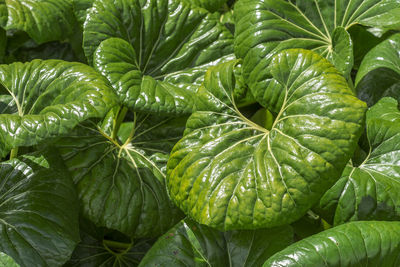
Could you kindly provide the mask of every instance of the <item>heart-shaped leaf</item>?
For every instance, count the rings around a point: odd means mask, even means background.
[[[51,137],[59,136],[67,133],[79,123],[90,118],[102,118],[110,108],[117,103],[116,97],[106,80],[94,70],[86,65],[78,63],[71,63],[58,60],[35,60],[29,63],[15,63],[8,65],[0,65],[0,105],[2,112],[0,116],[0,157],[5,157],[11,148],[34,145]]]
[[[238,110],[233,99],[234,79],[233,70],[235,61],[219,65],[210,69],[205,78],[204,87],[199,88],[197,110],[188,120],[184,136],[174,147],[167,165],[167,183],[171,197],[183,211],[197,222],[224,230],[237,229],[251,229],[276,226],[293,222],[300,218],[340,176],[348,160],[353,153],[358,139],[361,133],[366,105],[353,96],[345,80],[329,62],[311,51],[301,50],[289,50],[276,55],[268,69],[271,78],[261,94],[265,103],[279,103],[276,107],[277,115],[270,131],[245,118]]]
[[[365,267],[386,266],[398,266],[400,263],[400,222],[389,222],[368,221],[364,222],[354,222],[335,227],[295,243],[271,257],[263,266],[266,267],[290,267],[313,266],[361,266]]]
[[[79,125],[72,135],[59,141],[57,145],[74,179],[82,205],[83,214],[97,225],[117,230],[133,238],[154,237],[161,235],[182,218],[182,214],[169,199],[165,185],[165,178],[166,164],[171,148],[182,135],[185,120],[174,118],[135,113],[133,122],[123,123],[120,129],[119,139],[114,139],[107,133],[101,129],[94,126]]]
[[[1,26],[8,30],[21,30],[27,32],[32,39],[39,44],[42,43],[55,40],[64,40],[66,37],[74,32],[75,20],[71,0],[65,0],[61,1],[57,0],[37,0],[33,1],[17,0],[8,0],[4,1],[0,1],[0,26]]]
[[[396,28],[400,26],[400,1],[396,0],[317,0],[313,1],[305,0],[241,0],[235,6],[235,19],[236,23],[235,42],[235,52],[238,57],[243,59],[244,77],[252,90],[261,90],[265,85],[268,75],[265,71],[273,55],[284,49],[293,48],[311,49],[331,61],[343,74],[348,75],[352,67],[353,62],[352,45],[347,32],[351,26],[358,24],[369,26]],[[337,28],[341,28],[340,33]]]
[[[194,7],[183,1],[177,0],[152,0],[145,2],[137,0],[120,0],[112,2],[104,0],[96,0],[88,15],[84,28],[84,49],[89,62],[110,81],[124,105],[139,111],[183,114],[191,112],[194,99],[193,94],[201,83],[205,72],[209,67],[227,58],[233,60],[233,36],[219,21],[219,15],[210,13],[203,9]]]
[[[139,266],[174,266],[178,267],[195,266],[219,266],[246,267],[261,266],[270,256],[291,244],[293,240],[293,231],[290,226],[286,226],[278,228],[254,230],[245,230],[222,233],[203,225],[200,225],[188,219],[185,219],[179,223],[158,239],[158,240],[144,257]]]
[[[11,256],[20,266],[60,266],[67,261],[79,240],[78,205],[75,188],[65,167],[61,162],[61,158],[57,157],[55,152],[41,155],[27,155],[23,157],[0,163],[0,239],[0,250]]]
[[[362,61],[361,65],[356,77],[356,91],[359,98],[367,102],[369,106],[374,105],[381,98],[386,96],[393,97],[400,101],[400,34],[395,34],[369,51]]]
[[[400,191],[400,113],[397,107],[397,101],[391,98],[383,98],[367,112],[366,131],[370,150],[365,159],[359,166],[350,164],[346,168],[340,180],[329,190],[325,194],[321,199],[319,208],[322,214],[329,214],[329,218],[335,225],[354,220],[400,220],[400,197],[398,192]]]

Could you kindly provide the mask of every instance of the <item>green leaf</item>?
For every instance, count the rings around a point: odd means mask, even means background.
[[[84,28],[84,49],[89,62],[110,81],[124,105],[139,111],[182,114],[190,113],[193,105],[194,93],[202,82],[204,74],[209,67],[225,59],[233,59],[233,35],[220,23],[218,14],[211,14],[200,8],[196,8],[178,0],[151,0],[145,3],[138,0],[120,0],[112,2],[104,0],[96,0],[88,15]]]
[[[8,267],[19,267],[19,265],[9,256],[8,255],[1,252],[0,253],[0,262],[1,266]]]
[[[132,238],[155,237],[164,233],[178,221],[182,218],[182,214],[169,199],[165,185],[165,174],[166,164],[171,148],[182,135],[184,124],[176,118],[154,116],[147,114],[135,113],[133,122],[123,123],[119,130],[119,140],[113,140],[108,133],[95,126],[80,124],[71,136],[63,138],[56,145],[59,149],[74,179],[82,206],[82,214],[97,225],[120,231]]]
[[[211,12],[215,12],[219,10],[227,1],[228,0],[184,0],[187,2],[199,7],[206,9]]]
[[[195,266],[230,266],[234,267],[259,266],[273,254],[291,244],[293,239],[293,232],[290,226],[286,226],[278,228],[254,230],[244,230],[222,233],[206,226],[195,223],[189,219],[185,219],[179,223],[161,237],[157,241],[145,256],[139,266],[174,266],[178,267]]]
[[[366,106],[352,95],[346,81],[329,62],[311,51],[301,50],[288,50],[275,56],[267,70],[271,74],[270,83],[264,90],[263,98],[264,103],[279,102],[281,106],[275,106],[277,115],[270,131],[245,118],[239,111],[233,101],[232,93],[235,83],[233,72],[235,61],[222,64],[210,69],[205,78],[204,87],[199,88],[197,110],[188,120],[184,136],[174,147],[167,165],[167,183],[171,197],[182,210],[197,222],[223,230],[238,229],[251,229],[276,226],[294,222],[304,214],[340,176],[348,160],[353,153],[362,128]]]
[[[100,266],[105,267],[132,267],[137,266],[145,254],[150,249],[152,242],[149,240],[142,239],[136,240],[130,240],[123,237],[113,235],[108,229],[103,229],[94,227],[89,223],[85,221],[85,225],[80,229],[81,241],[76,248],[69,261],[63,267],[96,267]]]
[[[300,241],[275,254],[262,266],[267,267],[289,267],[312,266],[361,266],[365,267],[386,266],[398,266],[400,262],[400,222],[387,222],[368,221],[364,222],[353,222],[330,229]]]
[[[86,19],[87,13],[92,6],[95,0],[72,0],[74,13],[78,21],[82,28]]]
[[[359,98],[367,102],[368,106],[372,106],[382,98],[386,96],[393,97],[400,101],[400,34],[395,34],[372,49],[367,54],[364,58],[357,74],[355,83],[356,85],[356,91]]]
[[[37,0],[33,1],[19,0],[8,0],[4,1],[0,1],[0,26],[2,26],[8,30],[19,30],[27,32],[32,39],[39,44],[50,41],[59,40],[64,40],[69,35],[73,33],[75,24],[75,18],[72,7],[72,0],[66,0],[61,1],[57,0]]]
[[[0,250],[11,256],[20,266],[60,266],[67,261],[79,240],[78,205],[75,189],[60,158],[54,153],[27,155],[20,158],[0,163],[0,219],[0,237],[2,241],[0,245]]]
[[[349,221],[358,220],[400,220],[400,197],[398,193],[400,188],[400,113],[397,107],[397,101],[391,98],[383,98],[367,112],[366,129],[370,150],[365,159],[360,165],[348,165],[339,181],[329,190],[325,194],[320,201],[319,209],[325,214],[331,214],[330,219],[336,225]]]
[[[400,2],[396,0],[296,0],[292,1],[280,0],[240,0],[235,6],[235,19],[236,23],[235,40],[235,53],[237,57],[243,58],[244,76],[252,91],[262,89],[265,85],[268,75],[265,71],[273,55],[285,49],[292,48],[298,48],[311,49],[331,61],[340,70],[347,74],[352,67],[353,60],[351,43],[347,32],[351,26],[358,24],[370,26],[399,28],[400,16],[394,16],[400,9]],[[342,28],[338,33],[337,28]],[[334,55],[339,52],[339,56]]]
[[[67,133],[79,123],[90,118],[102,118],[106,113],[117,101],[116,97],[106,80],[89,66],[78,63],[71,63],[58,60],[35,60],[29,63],[15,63],[8,65],[0,65],[0,93],[2,97],[6,97],[10,102],[5,104],[9,107],[0,114],[0,157],[6,156],[10,149],[21,146],[30,146],[52,137],[56,137]]]

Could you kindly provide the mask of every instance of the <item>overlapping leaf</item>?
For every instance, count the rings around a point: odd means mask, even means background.
[[[193,93],[199,86],[208,67],[226,58],[233,59],[233,36],[219,21],[219,15],[210,13],[203,9],[194,7],[183,1],[177,0],[152,0],[144,2],[137,0],[120,0],[112,2],[104,0],[96,0],[87,17],[84,28],[84,49],[89,62],[109,80],[118,94],[122,103],[139,111],[183,114],[192,112],[193,100]]]
[[[235,62],[226,63],[210,69],[206,76],[204,86],[200,88],[196,112],[189,118],[184,136],[173,149],[167,167],[167,183],[171,197],[184,212],[200,223],[225,230],[234,229],[251,229],[276,226],[295,221],[305,213],[340,176],[342,171],[353,152],[361,132],[365,109],[365,104],[354,97],[345,80],[329,62],[316,54],[305,50],[289,50],[276,56],[269,67],[270,79],[269,83],[260,94],[265,104],[275,103],[277,115],[270,131],[245,118],[237,109],[232,96],[234,85],[233,69]]]
[[[228,0],[183,0],[192,4],[206,9],[211,12],[214,12],[219,10],[227,1]]]
[[[117,101],[116,97],[106,80],[90,67],[79,63],[71,63],[58,60],[35,60],[29,63],[15,63],[8,65],[0,65],[0,105],[1,109],[0,120],[0,157],[6,156],[10,149],[21,146],[27,146],[36,144],[48,138],[66,134],[80,122],[90,118],[102,118],[106,113]]]
[[[6,253],[16,260],[21,266],[60,266],[67,261],[79,240],[78,211],[78,204],[75,189],[60,158],[53,153],[39,155],[32,155],[0,163],[0,235],[1,239],[0,250]]]
[[[82,205],[83,214],[97,225],[117,230],[133,238],[150,237],[158,236],[166,231],[176,223],[182,216],[180,212],[170,201],[166,191],[165,178],[166,161],[173,144],[179,139],[183,131],[183,125],[180,120],[167,117],[159,117],[143,114],[135,114],[134,122],[122,124],[120,131],[120,139],[113,139],[111,135],[99,128],[92,126],[79,125],[72,136],[60,140],[57,145],[69,169],[72,173]]]
[[[35,42],[40,43],[57,40],[64,40],[66,37],[74,32],[75,20],[71,0],[65,0],[61,1],[57,0],[8,0],[4,1],[0,1],[0,27],[3,27],[8,30],[21,30],[27,32]]]
[[[400,101],[400,34],[395,34],[371,50],[364,58],[362,62],[356,78],[356,90],[359,98],[367,102],[371,106],[380,100],[379,99],[385,96],[393,97]]]
[[[252,90],[258,90],[267,84],[268,75],[265,70],[274,54],[287,48],[298,48],[311,49],[331,61],[347,77],[353,65],[352,43],[350,36],[347,32],[351,26],[358,24],[369,26],[395,28],[400,26],[400,0],[322,0],[309,1],[301,0],[241,0],[235,6],[236,27],[235,38],[235,52],[237,56],[244,59],[243,65],[246,81]]]
[[[386,266],[398,266],[400,263],[400,222],[384,222],[371,221],[367,222],[353,222],[330,229],[300,241],[275,254],[262,266],[267,267],[289,267],[312,266],[361,266],[365,267]]]
[[[156,242],[143,259],[139,266],[166,266],[164,267],[173,266],[179,267],[194,266],[230,266],[234,267],[238,266],[245,267],[261,266],[269,257],[292,243],[293,237],[293,231],[290,226],[268,229],[235,231],[223,233],[203,225],[200,225],[188,219],[184,219],[161,237]]]
[[[350,164],[346,168],[341,178],[323,197],[320,202],[320,209],[322,209],[323,213],[328,215],[335,225],[354,220],[400,220],[400,198],[399,194],[400,186],[400,113],[397,107],[397,102],[391,98],[383,98],[367,112],[366,129],[370,150],[366,158],[359,166]]]

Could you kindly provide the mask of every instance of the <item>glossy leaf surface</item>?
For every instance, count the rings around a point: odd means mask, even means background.
[[[78,204],[75,189],[60,158],[53,153],[49,154],[24,156],[20,158],[0,163],[0,195],[0,235],[1,239],[0,250],[14,258],[16,262],[22,266],[60,266],[67,261],[79,240],[78,211]]]
[[[359,166],[350,164],[346,168],[340,179],[332,188],[325,193],[320,202],[320,206],[324,214],[329,214],[330,219],[335,225],[354,220],[400,220],[400,198],[399,194],[400,186],[400,113],[397,107],[397,101],[391,98],[383,98],[367,112],[366,129],[370,150],[365,159]]]
[[[364,222],[354,222],[335,227],[300,241],[275,254],[262,266],[266,267],[293,267],[308,266],[353,267],[398,266],[400,263],[400,222],[385,222],[368,221]]]
[[[244,267],[261,266],[265,260],[275,253],[292,243],[293,237],[293,231],[290,226],[286,226],[278,228],[254,230],[245,230],[222,233],[214,229],[196,223],[186,218],[175,226],[165,234],[159,238],[143,259],[139,266],[174,266],[178,267],[201,266],[221,266]]]
[[[235,52],[238,57],[244,59],[243,64],[246,81],[252,90],[261,90],[267,82],[268,75],[265,71],[273,55],[284,49],[293,48],[311,49],[329,60],[346,75],[351,71],[353,62],[352,45],[347,32],[350,27],[357,24],[380,27],[397,28],[400,24],[400,0],[322,0],[311,1],[299,0],[241,0],[235,6],[235,19],[236,23],[235,42]]]
[[[84,28],[84,49],[89,62],[110,81],[123,103],[129,107],[139,111],[182,114],[191,112],[193,104],[193,93],[201,83],[205,72],[208,68],[227,57],[233,59],[233,35],[220,23],[218,14],[211,14],[203,9],[194,7],[183,1],[175,0],[148,1],[128,0],[120,0],[113,2],[102,0],[96,0],[88,15]]]
[[[27,32],[38,44],[56,40],[63,40],[74,31],[75,19],[72,6],[72,0],[65,0],[61,1],[57,0],[6,0],[4,1],[0,1],[0,26],[2,26],[8,30],[19,30]]]
[[[15,63],[8,65],[0,65],[0,106],[2,106],[0,117],[0,156],[5,157],[11,148],[34,145],[48,138],[60,136],[67,133],[79,123],[90,118],[101,118],[117,101],[116,97],[106,80],[89,66],[78,63],[71,63],[58,60],[35,60],[28,63]]]
[[[370,51],[364,58],[362,62],[356,78],[356,90],[359,98],[367,102],[371,106],[378,102],[380,98],[387,96],[395,98],[400,101],[400,34],[395,34],[372,49]]]
[[[260,94],[267,107],[271,103],[279,103],[275,106],[277,115],[270,131],[246,119],[238,110],[233,100],[232,93],[235,86],[233,72],[235,61],[219,65],[210,69],[206,76],[204,86],[200,88],[195,112],[188,120],[184,136],[173,149],[167,167],[167,183],[171,197],[183,211],[198,222],[223,230],[238,229],[251,229],[281,225],[293,222],[300,218],[340,176],[342,171],[353,152],[361,132],[366,105],[353,96],[345,80],[329,62],[316,54],[306,50],[289,50],[276,56],[268,69],[271,76],[269,85]]]
[[[133,238],[150,237],[155,237],[165,232],[177,222],[182,216],[180,212],[168,198],[165,185],[165,172],[169,151],[182,134],[183,129],[178,119],[140,114],[138,113],[134,123],[123,123],[120,129],[120,141],[114,140],[103,130],[94,126],[79,125],[74,134],[59,141],[57,145],[74,179],[82,205],[83,214],[97,225],[117,230]]]

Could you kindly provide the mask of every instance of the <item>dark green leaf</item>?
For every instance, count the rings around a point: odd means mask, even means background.
[[[329,190],[325,193],[320,202],[320,208],[323,214],[327,214],[331,215],[327,219],[332,220],[335,225],[354,220],[400,220],[400,198],[399,194],[400,188],[400,113],[397,107],[397,102],[391,98],[383,98],[367,112],[366,129],[370,150],[363,162],[359,165],[355,165],[349,164],[346,168],[339,181]]]
[[[261,96],[265,105],[270,107],[269,103],[280,103],[274,107],[277,115],[270,131],[245,118],[238,110],[232,96],[235,81],[233,71],[236,61],[229,62],[210,69],[205,78],[204,87],[199,88],[197,110],[188,120],[184,136],[174,147],[167,165],[167,183],[171,197],[183,211],[197,222],[224,230],[237,229],[251,229],[278,226],[296,221],[319,200],[322,195],[340,176],[343,169],[354,151],[361,132],[366,105],[353,96],[346,81],[334,67],[326,60],[312,52],[304,50],[288,50],[277,55],[267,70],[271,76],[269,83],[257,96]]]
[[[196,6],[207,9],[208,11],[213,12],[217,11],[228,1],[226,0],[184,0]]]
[[[220,23],[218,14],[211,14],[200,8],[193,7],[184,2],[177,0],[151,0],[144,3],[138,0],[120,0],[112,2],[104,0],[97,0],[88,15],[84,28],[84,49],[89,62],[110,81],[123,103],[129,107],[139,111],[182,114],[192,112],[194,93],[202,82],[205,71],[211,66],[227,58],[233,59],[233,35]]]
[[[72,136],[61,139],[57,144],[67,165],[73,176],[82,205],[83,214],[97,225],[117,230],[133,238],[150,237],[156,237],[164,233],[182,217],[181,212],[170,202],[165,185],[165,174],[166,164],[171,148],[182,135],[185,120],[135,113],[134,122],[123,123],[119,131],[119,140],[115,140],[106,132],[99,128],[91,126],[79,125]]]
[[[54,153],[39,155],[27,155],[23,157],[0,163],[0,219],[0,250],[14,258],[19,265],[28,267],[35,266],[60,266],[68,260],[79,239],[78,228],[78,204],[75,189],[60,158]]]
[[[243,58],[244,76],[252,91],[262,90],[267,82],[269,75],[265,71],[273,55],[285,49],[292,48],[299,48],[310,49],[327,58],[340,70],[347,74],[352,67],[353,57],[351,43],[347,30],[353,25],[358,24],[372,26],[396,28],[400,26],[400,16],[394,16],[400,12],[400,2],[396,0],[296,0],[292,1],[280,0],[241,0],[235,6],[235,53],[239,58]],[[338,27],[343,28],[337,33]]]
[[[300,241],[275,254],[262,266],[266,267],[292,267],[311,266],[354,267],[399,266],[400,262],[400,222],[383,222],[370,221],[366,222],[353,222],[330,229]]]
[[[50,41],[59,40],[63,40],[74,31],[75,19],[72,7],[72,0],[37,0],[33,1],[19,0],[8,0],[6,1],[0,1],[0,26],[3,25],[8,30],[21,30],[27,32],[32,39],[39,44]],[[8,14],[6,17],[7,11],[8,9]]]
[[[188,219],[184,219],[169,231],[161,237],[158,240],[145,256],[139,266],[163,266],[167,267],[172,266],[176,267],[203,266],[219,266],[246,267],[261,266],[263,262],[276,252],[291,244],[293,240],[293,232],[290,226],[286,226],[278,228],[254,230],[245,230],[222,233],[203,225],[200,225]]]
[[[380,100],[380,98],[387,96],[393,97],[400,101],[400,34],[395,34],[385,41],[384,41],[368,52],[362,62],[356,77],[356,90],[359,98],[367,102],[370,107]]]
[[[35,60],[29,63],[15,63],[8,65],[0,65],[0,94],[12,101],[8,103],[8,109],[3,109],[0,115],[0,157],[5,157],[11,148],[34,145],[51,137],[56,137],[67,133],[79,123],[90,118],[102,118],[111,107],[116,104],[117,100],[115,95],[105,79],[90,67],[79,63],[71,63],[58,60]]]

